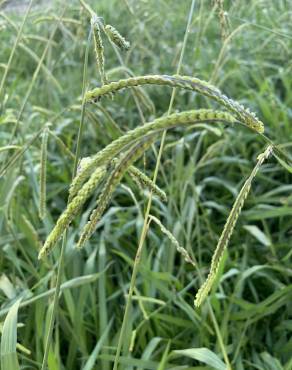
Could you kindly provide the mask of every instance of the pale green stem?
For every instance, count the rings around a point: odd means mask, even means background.
[[[67,239],[66,236],[67,232],[65,232],[63,237],[61,250],[59,259],[57,275],[56,286],[54,294],[53,303],[53,307],[49,323],[49,327],[47,337],[46,336],[45,349],[41,370],[45,370],[47,366],[47,361],[49,353],[50,346],[52,338],[53,331],[55,320],[57,310],[58,306],[58,301],[60,292],[61,282],[62,270],[63,272],[64,258],[65,248]]]
[[[43,359],[41,370],[45,370],[47,365],[48,356],[51,343],[56,314],[58,306],[59,297],[61,285],[61,279],[63,270],[64,262],[65,251],[67,240],[67,231],[65,230],[62,241],[62,245],[60,255],[58,262],[57,280],[53,300],[53,307],[50,319],[49,326],[48,334],[46,339],[44,356]],[[84,64],[83,73],[82,98],[82,104],[80,121],[76,148],[75,157],[73,168],[73,172],[72,179],[76,175],[79,157],[80,153],[82,136],[84,123],[85,101],[85,97],[87,74],[88,58],[90,41],[91,37],[91,33],[90,31],[86,47]]]
[[[142,252],[144,243],[147,233],[148,228],[150,211],[152,203],[152,190],[150,193],[145,215],[143,227],[141,234],[139,243],[135,258],[133,270],[130,285],[126,306],[119,338],[114,362],[113,370],[117,370],[122,347],[122,343],[127,323],[133,295],[138,270]],[[195,1],[196,0],[192,0],[191,6],[190,10],[182,48],[178,65],[177,70],[177,74],[179,74],[181,68],[186,44],[188,37],[189,30],[194,9]],[[162,137],[153,178],[153,183],[156,184],[156,181],[164,145],[166,135],[166,131],[164,131]],[[168,112],[168,116],[172,109],[173,104],[176,92],[176,90],[174,87],[171,97]]]
[[[56,24],[46,45],[45,49],[44,49],[41,57],[32,77],[31,82],[28,88],[22,104],[20,110],[19,109],[17,120],[11,135],[10,142],[11,143],[14,137],[17,132],[20,121],[21,120],[24,109],[32,91],[34,85],[36,81],[41,68],[48,51],[51,44],[54,36],[60,24],[66,9],[66,7],[64,7],[63,11]]]
[[[25,24],[29,14],[34,0],[31,0],[28,6],[22,22],[19,29],[13,46],[11,50],[10,56],[4,71],[4,74],[3,74],[0,86],[0,101],[2,101],[2,99],[1,99],[4,87],[8,73],[9,69],[10,69],[15,52],[21,38],[22,34],[23,28]]]

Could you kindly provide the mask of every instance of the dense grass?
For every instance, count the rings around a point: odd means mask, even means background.
[[[184,261],[171,242],[156,223],[152,221],[146,237],[129,316],[126,323],[119,369],[135,369],[292,369],[292,271],[291,266],[292,216],[291,175],[272,157],[263,165],[254,181],[209,298],[199,309],[194,308],[194,297],[209,269],[213,252],[236,197],[256,163],[256,157],[266,148],[264,140],[243,127],[221,125],[200,125],[198,130],[178,129],[167,132],[157,182],[169,198],[165,204],[154,195],[150,213],[159,219],[196,261],[196,268]],[[0,24],[1,47],[0,56],[0,81],[3,77],[14,43],[15,49],[0,96],[0,236],[1,357],[2,367],[10,361],[11,368],[36,369],[41,369],[52,310],[61,242],[45,262],[37,259],[39,250],[67,203],[69,185],[74,171],[74,160],[82,110],[82,89],[96,87],[100,82],[93,45],[89,39],[90,19],[77,0],[32,7],[17,43],[17,34],[24,16],[2,5]],[[115,356],[136,252],[142,229],[149,193],[138,188],[130,176],[126,176],[117,190],[95,233],[82,252],[74,248],[98,195],[94,195],[68,230],[60,297],[52,343],[48,356],[48,369],[111,369]],[[229,37],[222,41],[218,11],[213,1],[196,1],[180,73],[210,81],[228,95],[253,110],[265,124],[267,136],[291,154],[292,59],[291,1],[223,1],[227,16]],[[123,66],[109,43],[105,41],[105,68],[109,80],[117,80],[132,75],[176,73],[192,1],[87,1],[106,22],[114,25],[131,43],[130,51],[121,53]],[[128,90],[86,106],[80,152],[81,158],[96,153],[120,134],[168,112],[171,92],[169,88],[148,86],[135,96]],[[39,216],[42,129],[48,125],[52,134],[48,136],[48,155],[46,175],[46,216],[42,221]],[[194,93],[177,90],[171,111],[201,108],[218,108],[214,103]],[[136,165],[151,177],[156,164],[159,146],[155,145]],[[84,63],[87,44],[89,48],[88,69]],[[17,359],[13,338],[17,324]]]

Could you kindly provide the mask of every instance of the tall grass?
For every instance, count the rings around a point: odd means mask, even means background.
[[[1,5],[1,37],[3,41],[0,57],[1,82],[0,153],[0,232],[1,260],[0,294],[1,366],[6,368],[61,369],[183,369],[206,368],[227,369],[264,368],[291,369],[291,359],[291,192],[290,57],[292,35],[289,28],[290,3],[284,2],[186,2],[76,1],[66,8],[58,1],[39,7],[31,2],[24,17]]]

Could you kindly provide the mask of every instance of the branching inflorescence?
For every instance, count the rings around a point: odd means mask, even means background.
[[[141,157],[144,153],[151,145],[154,141],[154,137],[143,139],[137,144],[125,153],[117,162],[113,170],[109,176],[107,181],[101,193],[97,203],[97,208],[93,211],[87,224],[84,229],[77,245],[78,247],[82,247],[85,242],[87,241],[94,231],[96,226],[102,215],[110,199],[112,194],[116,187],[120,182],[123,176],[131,165]]]
[[[190,126],[199,123],[223,122],[229,124],[240,123],[258,133],[263,133],[264,125],[254,114],[237,102],[224,95],[221,91],[207,82],[193,77],[174,75],[148,75],[128,78],[107,84],[105,79],[103,50],[98,17],[92,16],[92,26],[94,37],[97,63],[101,76],[102,86],[87,92],[85,97],[87,102],[94,101],[105,95],[111,95],[118,90],[145,85],[162,85],[194,91],[216,101],[232,113],[208,109],[190,110],[161,117],[127,132],[113,141],[95,155],[83,159],[80,163],[77,174],[70,185],[68,206],[59,218],[55,226],[49,235],[39,254],[39,258],[42,258],[50,252],[60,237],[76,216],[86,201],[96,189],[100,187],[100,192],[96,207],[91,214],[89,220],[82,230],[77,246],[82,247],[93,233],[108,204],[115,189],[119,184],[125,174],[129,173],[138,184],[148,187],[152,193],[158,195],[161,199],[166,200],[166,194],[145,175],[133,165],[158,138],[159,132],[177,127]],[[212,259],[210,272],[205,282],[198,292],[194,305],[199,306],[203,301],[212,287],[223,253],[226,248],[245,200],[250,189],[251,182],[265,158],[269,155],[272,150],[270,146],[260,157],[254,170],[243,186],[229,216]],[[107,25],[104,29],[110,40],[122,49],[129,49],[129,43],[111,26]],[[181,247],[170,232],[156,219],[157,223],[187,261],[193,263],[186,251]]]
[[[66,209],[60,217],[47,239],[38,257],[41,258],[50,252],[64,231],[70,224],[83,205],[100,183],[101,179],[105,177],[107,167],[116,162],[115,169],[111,174],[106,182],[100,196],[97,209],[91,217],[93,221],[90,227],[86,225],[87,231],[79,244],[83,244],[83,240],[88,239],[86,236],[92,233],[93,225],[102,214],[109,200],[106,194],[111,194],[122,178],[134,161],[138,159],[147,149],[152,142],[157,138],[157,134],[163,130],[177,127],[181,127],[198,123],[223,122],[231,124],[237,121],[232,115],[226,112],[201,109],[172,114],[168,116],[162,117],[129,131],[125,134],[109,144],[102,150],[92,157],[82,162],[79,172],[73,181],[70,191],[70,201]],[[126,151],[125,157],[122,156],[120,160],[116,159],[122,151]],[[136,145],[135,149],[131,148]]]
[[[102,30],[106,34],[109,40],[119,48],[123,50],[128,50],[130,47],[130,43],[118,32],[116,28],[110,25],[103,26],[101,19],[93,12],[91,15],[91,27],[93,35],[95,53],[97,66],[100,76],[102,85],[106,84],[107,82],[105,71],[104,60],[105,60],[104,55],[104,49],[101,32]]]
[[[166,129],[192,124],[198,122],[212,122],[216,121],[226,122],[231,124],[237,121],[231,114],[225,112],[202,109],[200,110],[192,110],[179,113],[175,113],[165,117],[162,117],[129,131],[125,134],[112,142],[102,150],[92,157],[83,168],[81,172],[76,176],[72,183],[71,192],[71,196],[74,196],[73,190],[77,192],[82,184],[95,168],[97,166],[105,164],[130,144],[135,142],[150,133],[162,131]]]

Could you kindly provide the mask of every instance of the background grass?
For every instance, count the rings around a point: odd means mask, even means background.
[[[292,272],[291,265],[292,215],[291,176],[272,158],[262,168],[255,181],[226,254],[219,277],[209,300],[198,310],[194,309],[193,300],[200,283],[198,271],[184,262],[158,227],[152,224],[147,237],[124,341],[120,367],[124,369],[187,369],[220,368],[223,360],[221,339],[233,369],[292,369]],[[21,150],[27,146],[39,130],[47,124],[70,151],[75,151],[81,108],[83,63],[90,22],[78,1],[71,1],[64,11],[64,1],[40,5],[36,0],[25,24],[1,93],[0,142],[2,168],[17,153],[21,154],[0,179],[0,302],[1,328],[9,308],[21,298],[18,316],[18,360],[22,369],[40,369],[52,303],[59,247],[45,263],[37,261],[38,250],[66,204],[73,168],[73,159],[54,138],[49,137],[47,173],[47,216],[42,222],[38,215],[41,137],[37,137],[23,154]],[[48,360],[48,369],[110,369],[113,362],[135,255],[140,234],[148,193],[139,190],[128,177],[115,193],[110,206],[84,251],[78,252],[74,248],[79,231],[86,221],[96,197],[90,202],[69,230],[57,323]],[[289,151],[291,144],[292,69],[291,26],[292,3],[288,1],[225,1],[230,36],[224,43],[221,38],[218,12],[212,1],[197,1],[181,73],[212,81],[227,94],[257,112],[265,124],[267,135]],[[159,218],[196,260],[199,271],[206,277],[215,246],[238,191],[254,166],[257,155],[264,149],[264,143],[245,129],[206,126],[197,131],[173,131],[168,133],[158,181],[169,197],[166,205],[154,197],[151,213]],[[123,55],[127,69],[122,68],[109,44],[105,43],[106,70],[109,80],[119,79],[128,74],[175,73],[191,1],[89,1],[93,8],[106,22],[115,25],[131,43],[131,50]],[[86,109],[81,156],[93,154],[110,142],[116,134],[115,124],[125,131],[142,123],[130,90]],[[24,15],[3,4],[0,15],[0,76],[1,79]],[[146,122],[167,112],[171,91],[166,88],[147,87],[143,90],[149,99],[138,97]],[[195,94],[178,91],[173,108],[179,110],[210,106],[210,102]],[[90,51],[88,70],[89,88],[99,85],[93,46]],[[155,165],[156,152],[151,150],[137,166],[151,176]],[[18,146],[5,151],[7,144]],[[10,140],[18,121],[16,135]],[[57,24],[63,10],[64,18]]]

